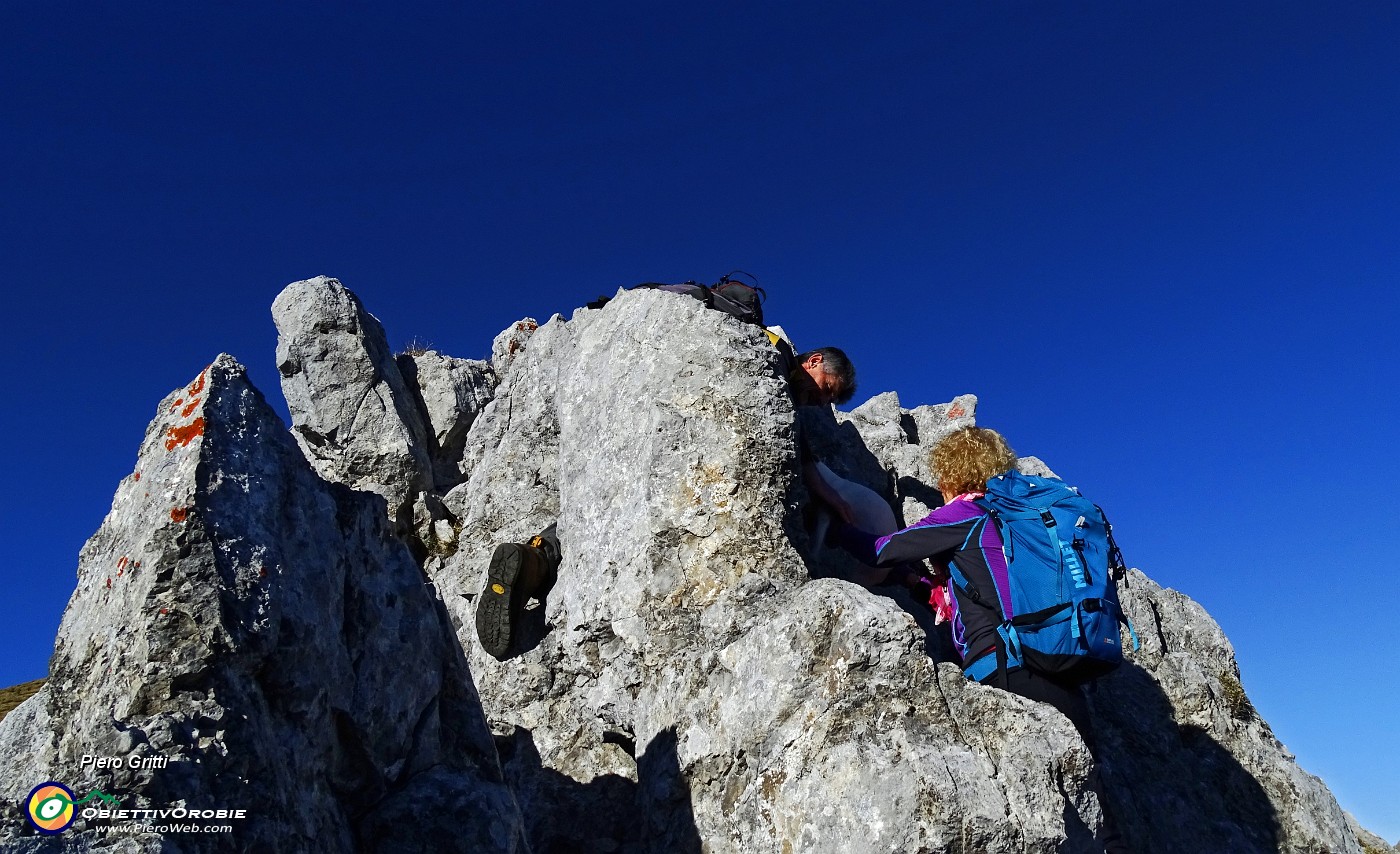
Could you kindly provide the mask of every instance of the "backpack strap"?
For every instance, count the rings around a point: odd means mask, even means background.
[[[1024,666],[1019,656],[1019,641],[1015,640],[1015,629],[1010,627],[1010,636],[1014,641],[1017,652],[1014,657],[1005,638],[1008,636],[998,629],[999,638],[993,650],[985,653],[963,668],[964,676],[973,681],[980,682],[995,673],[1000,673],[1004,685],[1009,669]]]
[[[998,670],[1000,658],[995,650],[984,654],[965,667],[963,671],[966,678],[976,682],[980,682]]]
[[[1087,588],[1089,582],[1082,561],[1071,545],[1064,542],[1058,534],[1058,524],[1048,509],[1041,508],[1038,513],[1047,530],[1052,547],[1057,553],[1062,570],[1067,567],[1077,589]]]
[[[766,293],[758,284],[757,277],[744,271],[736,269],[722,276],[716,284],[716,287],[733,282],[744,285],[751,288],[759,294],[762,302],[766,302]],[[738,282],[733,277],[736,275],[742,275],[748,278],[751,282]]]
[[[1126,587],[1126,574],[1127,568],[1122,553],[1113,536],[1112,526],[1102,508],[1095,504],[1096,508],[1105,521],[1106,537],[1109,549],[1108,564],[1110,575],[1116,581],[1124,581]]]
[[[1021,644],[1015,627],[1003,610],[1002,603],[1011,601],[1011,590],[1001,591],[995,572],[988,572],[994,588],[995,599],[991,605],[1000,617],[995,650],[982,656],[964,668],[965,676],[979,682],[994,672],[1000,672],[1004,685],[1008,669],[1022,666]],[[1003,545],[1003,556],[1009,568],[1014,556],[1010,526],[1002,517],[994,503],[984,496],[972,501],[987,514],[973,525],[963,545],[964,550],[974,540],[980,541],[980,535],[988,523],[993,524]],[[949,565],[955,584],[979,604],[987,604],[957,568],[951,560]]]

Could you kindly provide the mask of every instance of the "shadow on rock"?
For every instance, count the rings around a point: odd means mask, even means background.
[[[906,476],[900,476],[896,483],[896,498],[902,500],[897,500],[895,508],[897,517],[902,525],[906,526],[917,520],[904,519],[902,514],[903,506],[902,498],[911,498],[919,502],[929,509],[935,509],[942,506],[945,502],[941,493],[938,489],[912,477]]]
[[[1102,679],[1089,695],[1100,756],[1099,766],[1109,807],[1132,851],[1144,854],[1193,854],[1204,851],[1271,854],[1282,849],[1279,815],[1261,784],[1208,731],[1192,725],[1177,725],[1170,700],[1147,670],[1127,662],[1112,675]]]
[[[938,491],[907,476],[896,481],[869,449],[854,424],[837,422],[830,410],[817,407],[800,407],[797,411],[800,433],[809,450],[838,476],[871,489],[888,503],[900,525],[904,525],[901,496],[911,495],[929,506],[941,506],[942,498]],[[925,651],[934,662],[958,662],[948,625],[935,625],[933,611],[927,603],[917,601],[901,585],[865,584],[864,571],[845,551],[812,542],[807,523],[789,525],[790,536],[812,578],[836,578],[860,584],[873,593],[891,600],[912,617],[925,633]],[[797,504],[811,507],[815,500],[797,477]]]
[[[821,407],[803,406],[796,409],[796,416],[802,440],[811,454],[826,464],[840,477],[862,485],[878,493],[888,501],[893,498],[893,476],[869,449],[854,424],[837,422],[831,410]]]
[[[627,733],[603,732],[591,753],[612,758],[621,773],[602,772],[585,783],[543,766],[532,732],[519,726],[509,735],[496,737],[502,767],[521,807],[533,854],[588,854],[610,852],[625,854],[700,854],[703,848],[694,817],[689,788],[680,770],[675,730],[666,729],[654,737],[639,758],[632,759],[636,747]],[[635,781],[627,772],[635,770]]]

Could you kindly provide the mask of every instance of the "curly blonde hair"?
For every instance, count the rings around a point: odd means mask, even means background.
[[[936,444],[930,455],[930,466],[939,478],[938,488],[954,495],[984,491],[989,479],[1016,466],[1017,457],[1002,435],[991,429],[976,427],[967,427],[951,433]]]

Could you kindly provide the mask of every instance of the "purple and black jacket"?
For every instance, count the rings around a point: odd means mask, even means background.
[[[872,566],[886,567],[909,561],[931,559],[936,566],[948,566],[951,577],[948,586],[949,600],[954,606],[952,632],[965,668],[984,656],[995,651],[1000,614],[1013,612],[1010,603],[996,604],[999,589],[1009,589],[1003,543],[995,525],[989,523],[988,512],[968,496],[960,496],[909,527],[885,536],[869,534],[847,525],[837,526],[837,542],[859,560]],[[1004,583],[993,584],[993,573]]]

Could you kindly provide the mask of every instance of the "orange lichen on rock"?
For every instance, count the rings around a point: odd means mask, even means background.
[[[947,418],[950,420],[962,417],[966,415],[966,410],[960,405],[955,405],[947,412]]]
[[[186,508],[180,508],[178,507],[171,510],[170,514],[172,521],[179,523],[184,522],[188,516],[188,512]]]
[[[128,564],[128,559],[125,555],[119,559],[118,564],[118,569],[122,569]]]
[[[188,418],[192,414],[202,401],[197,398],[187,405],[181,413],[182,417]]]
[[[179,409],[184,403],[184,398],[178,398],[172,405],[169,411],[172,413]]]
[[[205,382],[208,368],[198,376],[198,377],[187,389],[187,393],[192,396],[200,394],[205,386]]]
[[[135,474],[134,472],[134,480],[138,483],[141,479],[141,474],[140,472],[136,472]]]
[[[205,420],[201,417],[182,427],[171,427],[167,430],[165,446],[168,451],[172,450],[177,446],[187,446],[195,438],[204,434]]]

